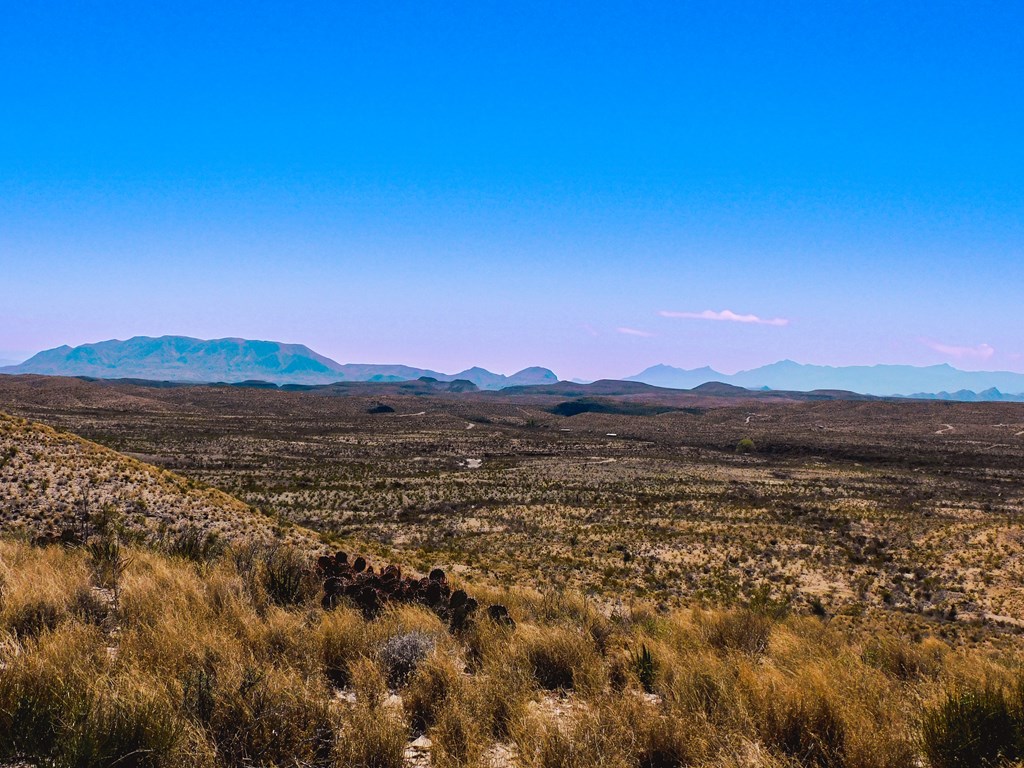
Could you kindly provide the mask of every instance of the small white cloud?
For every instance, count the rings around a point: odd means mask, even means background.
[[[663,310],[658,313],[661,317],[671,318],[737,322],[740,323],[776,326],[787,326],[790,321],[784,318],[762,318],[753,314],[739,314],[727,309],[720,311],[706,310],[702,312],[684,312]]]
[[[929,348],[946,356],[958,359],[975,359],[986,360],[992,357],[995,353],[995,349],[987,343],[983,343],[975,346],[967,346],[951,345],[928,339],[921,339],[921,343]]]
[[[596,337],[600,336],[600,333],[595,327],[588,323],[584,323],[579,327],[592,337]]]
[[[617,332],[622,334],[640,337],[652,337],[656,335],[653,333],[637,329],[626,327],[617,327]]]

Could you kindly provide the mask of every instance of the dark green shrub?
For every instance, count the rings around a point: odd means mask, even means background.
[[[634,671],[645,692],[653,694],[657,671],[655,661],[651,652],[647,645],[643,644],[639,652],[635,652],[631,655],[631,659]]]
[[[207,563],[217,558],[223,554],[226,548],[224,542],[216,532],[207,532],[195,526],[190,525],[180,530],[165,534],[163,541],[163,547],[168,554],[199,563]]]
[[[116,533],[106,533],[90,538],[86,545],[90,565],[93,572],[93,577],[97,585],[118,591],[121,579],[129,563],[121,548],[119,537]]]
[[[747,607],[752,611],[777,621],[786,617],[791,609],[793,598],[792,593],[785,592],[780,595],[775,593],[768,584],[761,584],[752,591]]]
[[[105,768],[112,766],[131,768],[154,768],[168,763],[180,739],[183,725],[170,702],[158,695],[149,694],[131,684],[120,686],[116,684],[103,686],[94,694],[83,711],[72,713],[69,721],[64,722],[58,745],[57,764],[77,768]]]
[[[313,576],[305,557],[288,547],[276,547],[268,551],[264,559],[262,573],[262,584],[269,598],[278,605],[285,606],[302,604],[316,595],[319,590],[319,585]]]
[[[922,727],[922,737],[925,754],[932,768],[986,768],[1003,764],[1020,756],[1021,739],[1020,724],[1015,722],[1009,701],[1002,691],[989,687],[978,690],[968,690],[948,693],[944,701],[925,715]]]

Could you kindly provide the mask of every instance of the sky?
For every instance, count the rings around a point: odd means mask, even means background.
[[[256,338],[302,343],[341,362],[400,363],[452,372],[477,364],[505,374],[533,364],[550,367],[563,378],[623,377],[657,363],[733,372],[784,359],[828,365],[894,363],[1024,371],[1024,45],[1024,3],[972,2],[356,3],[175,2],[7,3],[0,28],[0,357],[14,360],[45,348],[141,335]]]

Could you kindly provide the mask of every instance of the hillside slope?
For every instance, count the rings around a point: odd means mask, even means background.
[[[58,432],[46,426],[0,413],[0,530],[48,540],[81,526],[86,512],[91,516],[107,511],[119,514],[129,528],[144,535],[192,526],[230,540],[268,541],[286,539],[308,544],[314,537],[303,529],[292,527],[284,534],[269,517],[227,494],[142,462],[69,433]]]

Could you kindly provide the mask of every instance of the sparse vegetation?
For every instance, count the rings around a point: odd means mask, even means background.
[[[0,541],[0,760],[59,766],[420,766],[525,766],[725,766],[885,768],[1005,765],[1022,757],[1024,653],[1020,644],[1023,482],[1018,441],[974,440],[1014,422],[1011,405],[991,404],[1001,415],[964,405],[955,436],[892,435],[892,403],[775,405],[750,422],[747,409],[717,408],[555,416],[544,402],[508,405],[497,397],[388,399],[393,412],[365,413],[381,400],[239,390],[146,389],[75,382],[76,398],[131,392],[130,414],[103,405],[40,411],[49,421],[183,472],[183,477],[17,418],[0,417],[0,518],[10,538]],[[383,602],[374,610],[338,592],[324,611],[315,556],[340,549],[364,551],[417,577],[438,564],[483,605],[506,605],[515,623],[476,618],[460,623],[419,603]],[[933,404],[906,405],[899,418],[925,418]],[[737,440],[757,440],[756,458],[736,456]],[[818,424],[843,422],[842,437]],[[238,419],[259,404],[260,419]],[[150,396],[161,408],[135,407]]]
[[[745,605],[766,588],[794,611],[816,610],[827,621],[872,621],[878,612],[893,613],[913,633],[939,622],[947,634],[1003,631],[1024,618],[1024,598],[1018,589],[1024,483],[1019,460],[1024,424],[1019,404],[873,403],[764,403],[751,421],[749,405],[678,408],[653,415],[586,413],[561,418],[545,410],[560,401],[487,395],[349,396],[227,388],[156,388],[59,380],[28,388],[0,377],[0,394],[9,407],[182,473],[186,480],[74,438],[12,419],[0,431],[0,448],[17,448],[0,472],[0,509],[7,528],[34,537],[81,539],[77,519],[83,501],[93,513],[113,504],[131,536],[161,537],[184,557],[206,557],[191,531],[214,535],[220,542],[325,543],[401,560],[411,566],[464,564],[468,581],[508,580],[548,588],[563,584],[607,602],[639,598],[667,604]],[[756,442],[756,460],[738,456],[733,449],[743,437]],[[934,421],[956,421],[957,432],[937,435]],[[365,412],[386,400],[395,414]],[[121,397],[132,399],[130,413],[115,405]]]

